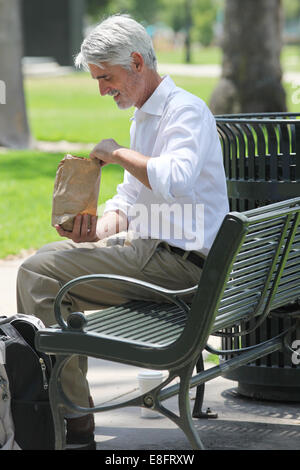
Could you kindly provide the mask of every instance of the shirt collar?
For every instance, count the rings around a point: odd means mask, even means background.
[[[176,86],[172,79],[167,75],[163,79],[155,90],[152,94],[140,109],[136,109],[134,114],[134,118],[145,113],[153,115],[161,116],[163,113],[167,99],[170,94],[176,87]]]

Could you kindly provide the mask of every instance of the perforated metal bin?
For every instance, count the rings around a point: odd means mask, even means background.
[[[248,114],[216,116],[217,126],[222,145],[230,206],[231,211],[243,211],[274,202],[295,197],[300,195],[300,113],[267,113],[265,114]],[[292,352],[284,349],[284,352],[275,353],[226,374],[227,378],[238,382],[237,391],[242,395],[258,399],[282,401],[300,401],[300,362]],[[244,348],[265,340],[279,333],[291,325],[292,320],[298,317],[300,325],[300,298],[298,304],[286,305],[283,309],[272,311],[271,317],[251,333],[239,337],[231,335],[240,330],[250,330],[254,327],[256,320],[252,319],[248,322],[234,329],[223,331],[227,336],[222,336],[222,349],[227,350]],[[299,325],[287,339],[288,344],[292,345],[295,340],[300,340],[300,327]],[[294,280],[300,284],[300,278]],[[226,357],[232,356],[228,353]]]

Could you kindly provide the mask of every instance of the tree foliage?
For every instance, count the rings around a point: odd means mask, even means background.
[[[283,7],[285,19],[288,21],[300,18],[300,4],[299,0],[283,0]]]
[[[149,1],[141,0],[87,0],[88,13],[93,21],[99,21],[104,16],[119,13],[127,13],[133,16],[137,20],[147,25],[151,25],[157,23],[163,23],[167,26],[171,27],[175,32],[181,31],[186,32],[189,25],[190,27],[191,40],[198,42],[205,46],[209,45],[213,38],[213,28],[215,21],[218,8],[225,0],[153,0]],[[187,25],[189,17],[191,20],[191,24]]]
[[[151,24],[158,21],[161,0],[151,0],[151,2],[142,0],[87,0],[87,11],[92,21],[99,21],[102,17],[119,13],[127,13],[134,17],[136,20],[145,24]]]

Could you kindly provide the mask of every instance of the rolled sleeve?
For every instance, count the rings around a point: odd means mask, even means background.
[[[105,204],[104,213],[110,211],[114,211],[119,210],[128,215],[129,211],[131,207],[135,202],[140,190],[141,183],[134,177],[130,173],[125,170],[123,183],[119,184],[117,187],[117,194],[111,199],[107,200]]]

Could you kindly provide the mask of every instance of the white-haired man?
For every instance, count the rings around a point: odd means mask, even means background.
[[[127,15],[116,15],[106,19],[84,40],[75,65],[84,67],[98,83],[100,95],[111,95],[121,110],[133,106],[136,108],[132,121],[130,149],[111,139],[102,140],[91,152],[90,157],[99,160],[99,164],[120,164],[124,169],[124,182],[118,186],[116,195],[106,203],[104,214],[98,221],[95,216],[89,229],[86,216],[77,215],[72,233],[66,232],[60,227],[56,227],[58,233],[67,240],[46,245],[20,267],[17,286],[18,310],[27,314],[35,314],[47,325],[54,324],[53,301],[60,287],[69,280],[81,275],[96,273],[125,275],[177,290],[194,286],[199,280],[203,263],[228,208],[227,192],[220,145],[214,118],[205,104],[201,99],[177,87],[169,76],[161,77],[157,71],[156,59],[150,38],[142,26]],[[62,305],[66,317],[71,311],[84,311],[117,304],[133,299],[146,299],[148,294],[143,290],[107,281],[103,283],[80,286],[67,296]],[[86,362],[77,357],[66,366],[62,378],[66,393],[79,405],[87,406],[91,401],[86,375]],[[93,415],[79,417],[67,416],[67,442],[71,445],[83,445],[86,449],[94,446]]]

